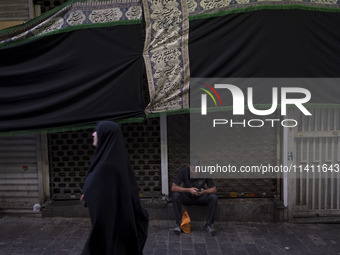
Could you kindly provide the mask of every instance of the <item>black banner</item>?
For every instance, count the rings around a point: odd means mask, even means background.
[[[296,10],[263,10],[244,13],[232,14],[219,17],[196,20],[190,22],[189,52],[190,56],[190,72],[192,78],[215,77],[274,78],[293,78],[340,77],[340,13]]]
[[[0,132],[55,127],[85,123],[106,119],[119,119],[143,116],[145,109],[142,85],[142,77],[144,66],[142,55],[143,43],[141,37],[141,25],[129,25],[103,28],[83,29],[70,32],[46,36],[22,44],[0,49]]]

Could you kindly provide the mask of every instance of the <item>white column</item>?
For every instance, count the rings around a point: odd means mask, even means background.
[[[292,221],[294,214],[293,215],[294,210],[296,193],[296,177],[294,173],[284,172],[283,175],[283,201],[284,205],[287,209],[286,211],[285,220]],[[294,133],[294,129],[285,127],[283,129],[283,165],[289,168],[295,164],[295,150]],[[290,112],[290,116],[295,116],[294,113]]]
[[[29,19],[33,19],[35,17],[34,10],[33,0],[28,0],[27,3],[28,5]]]
[[[37,167],[38,173],[39,187],[39,191],[40,203],[44,203],[50,196],[50,187],[49,172],[48,151],[48,146],[47,135],[44,131],[40,135],[36,135],[37,153]]]
[[[283,157],[282,155],[283,161],[283,166],[288,166],[288,128],[284,127],[283,130]],[[289,206],[288,205],[288,175],[285,171],[283,174],[283,202],[285,207]]]
[[[167,135],[167,116],[163,113],[160,117],[160,132],[161,152],[161,167],[162,195],[169,195],[168,176],[168,154]]]

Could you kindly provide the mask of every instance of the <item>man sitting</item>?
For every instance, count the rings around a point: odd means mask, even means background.
[[[180,227],[182,216],[182,205],[197,205],[202,206],[207,205],[207,212],[206,223],[203,229],[213,236],[217,234],[213,227],[215,213],[217,206],[218,202],[218,198],[216,194],[216,187],[213,180],[209,178],[205,179],[196,179],[190,178],[190,172],[194,172],[197,162],[193,162],[187,166],[180,169],[172,185],[171,190],[173,193],[173,204],[176,221],[177,225],[174,230],[175,234],[179,235],[181,231]]]

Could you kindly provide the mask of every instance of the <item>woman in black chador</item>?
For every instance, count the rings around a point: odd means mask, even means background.
[[[84,187],[84,199],[89,210],[92,226],[89,236],[82,253],[84,255],[138,255],[143,254],[143,248],[147,237],[148,223],[148,212],[141,207],[138,192],[138,188],[129,161],[120,127],[116,123],[108,121],[103,121],[97,125],[96,130],[93,134],[96,151],[87,175]]]

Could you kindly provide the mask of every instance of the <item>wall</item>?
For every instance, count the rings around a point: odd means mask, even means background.
[[[230,136],[229,143],[224,145],[226,158],[231,165],[259,165],[264,162],[275,165],[277,161],[277,132],[276,128],[259,128],[252,130],[249,128],[231,129],[227,135]],[[169,185],[170,189],[173,181],[179,169],[188,163],[190,158],[190,114],[176,115],[168,116],[168,129]],[[279,193],[278,188],[279,180],[266,178],[258,179],[229,179],[215,179],[215,183],[217,188],[219,197],[271,197]],[[203,147],[206,141],[202,141]]]

